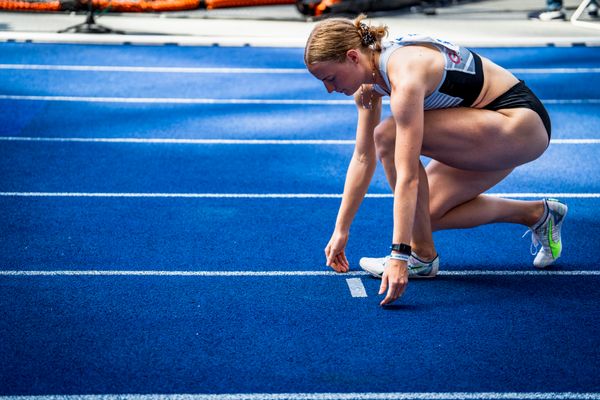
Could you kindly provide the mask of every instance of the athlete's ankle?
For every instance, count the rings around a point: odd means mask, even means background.
[[[437,256],[437,252],[434,246],[412,246],[412,253],[420,260],[424,262],[430,262],[436,258]]]
[[[547,216],[547,208],[544,200],[536,201],[534,206],[531,212],[525,225],[529,227],[536,227],[543,223]]]

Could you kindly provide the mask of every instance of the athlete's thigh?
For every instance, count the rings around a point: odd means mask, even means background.
[[[447,165],[466,170],[495,171],[514,167],[530,161],[540,156],[548,145],[548,137],[540,118],[534,111],[524,108],[496,111],[459,107],[425,112],[422,154],[442,162]]]
[[[501,181],[512,172],[513,168],[495,171],[479,171],[463,170],[449,166],[432,159],[426,168],[430,192],[430,210],[433,218],[439,218],[457,206],[473,199],[494,186]]]

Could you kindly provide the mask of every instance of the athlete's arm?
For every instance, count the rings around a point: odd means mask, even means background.
[[[374,94],[372,100],[372,109],[367,109],[363,107],[360,91],[354,96],[358,112],[358,118],[355,149],[347,171],[342,199],[336,221],[334,232],[325,250],[327,265],[339,272],[348,272],[349,264],[345,255],[345,248],[348,238],[351,224],[367,191],[376,167],[376,155],[373,134],[376,125],[380,122],[381,110],[381,97]],[[370,99],[371,93],[364,93]]]
[[[398,244],[402,243],[410,244],[415,216],[419,181],[420,154],[423,140],[424,116],[424,99],[430,85],[427,74],[427,66],[431,64],[426,54],[421,53],[418,48],[413,48],[408,52],[404,52],[408,57],[402,56],[398,57],[398,52],[391,57],[388,66],[388,74],[391,84],[390,106],[396,127],[395,163],[397,177],[394,198],[393,219],[394,219],[392,243]],[[408,282],[407,262],[398,260],[390,259],[383,275],[379,294],[388,293],[380,305],[390,304],[402,295]]]

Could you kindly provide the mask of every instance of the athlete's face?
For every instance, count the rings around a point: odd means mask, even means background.
[[[329,93],[334,91],[342,93],[349,96],[354,94],[360,87],[363,82],[363,71],[357,58],[347,56],[344,62],[331,62],[333,61],[320,62],[313,64],[308,67],[309,72],[318,79],[322,81]]]

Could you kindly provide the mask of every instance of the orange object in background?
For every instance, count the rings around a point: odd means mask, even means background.
[[[299,12],[304,15],[318,17],[323,17],[329,14],[345,13],[358,15],[362,10],[366,11],[369,7],[369,3],[374,0],[296,0],[296,6]]]
[[[326,13],[333,8],[335,4],[341,3],[341,0],[324,0],[317,4],[314,8],[314,16],[320,16]]]
[[[122,12],[146,12],[171,11],[195,9],[199,7],[200,0],[92,0],[92,2],[94,9],[108,9],[109,11]],[[88,4],[85,0],[82,4]]]
[[[196,9],[200,6],[200,0],[92,0],[92,5],[95,10],[105,10],[119,12],[149,12],[174,11]],[[31,0],[0,0],[0,10],[44,11],[86,10],[88,6],[88,2],[84,0],[78,0],[70,2],[68,6],[64,3],[58,0],[41,1]]]
[[[179,11],[203,8],[210,9],[232,7],[248,7],[266,5],[275,5],[294,4],[297,0],[92,0],[93,10],[104,10],[118,12],[146,12]],[[0,10],[12,10],[57,11],[62,11],[87,10],[88,0],[72,0],[67,7],[65,0],[0,0]]]
[[[401,8],[420,4],[422,0],[296,0],[296,6],[299,12],[304,15],[318,17],[326,17],[330,15],[340,14],[355,15],[362,13],[377,11],[387,11],[396,10]]]
[[[4,0],[0,0],[0,10],[13,10],[36,11],[61,11],[62,9],[61,3],[57,0],[47,1],[26,1]]]
[[[246,7],[266,5],[275,5],[294,4],[296,0],[203,0],[201,6],[204,5],[208,9],[222,8],[231,7]]]
[[[323,0],[315,9],[315,16],[319,16],[323,14],[329,7],[330,9],[332,5],[340,2],[340,0]]]

